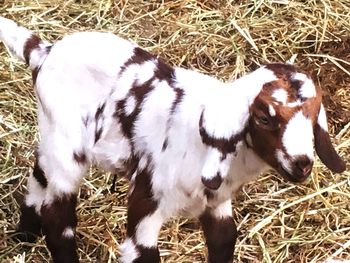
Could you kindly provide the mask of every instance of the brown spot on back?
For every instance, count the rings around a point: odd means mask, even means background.
[[[172,86],[174,74],[174,69],[169,65],[165,63],[162,59],[158,59],[157,62],[157,66],[155,70],[155,77],[160,80],[166,80],[170,86],[171,84]]]
[[[142,108],[142,104],[144,100],[147,96],[154,88],[152,84],[154,77],[139,86],[134,83],[128,94],[126,98],[121,100],[117,102],[116,106],[116,110],[114,116],[118,118],[121,124],[123,133],[127,138],[132,139],[133,137],[133,128],[139,114]],[[126,101],[129,96],[135,96],[136,101],[136,105],[134,111],[130,114],[126,114]]]
[[[133,64],[137,64],[139,65],[151,60],[156,60],[156,57],[139,47],[137,47],[134,49],[134,53],[130,59],[128,59],[122,67],[119,73],[121,75],[127,68],[128,67]]]

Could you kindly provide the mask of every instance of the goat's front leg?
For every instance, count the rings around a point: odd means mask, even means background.
[[[60,193],[49,197],[50,201],[45,201],[41,209],[43,230],[46,242],[55,263],[60,263],[79,262],[78,256],[76,251],[75,230],[77,223],[77,218],[75,210],[77,201],[76,194],[70,193]]]
[[[231,263],[233,260],[234,247],[236,242],[237,234],[236,226],[233,221],[232,214],[231,199],[226,201],[215,208],[208,208],[199,218],[203,229],[206,242],[208,249],[208,263]]]
[[[158,234],[165,219],[162,214],[158,203],[154,198],[151,181],[151,175],[146,168],[143,171],[139,172],[131,186],[131,191],[128,200],[128,210],[127,217],[128,221],[127,226],[127,237],[121,247],[121,263],[155,263],[160,262],[159,251],[157,245]]]

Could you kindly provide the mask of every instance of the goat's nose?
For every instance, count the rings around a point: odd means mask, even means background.
[[[309,158],[305,157],[306,158],[301,158],[295,161],[295,166],[298,173],[304,176],[306,176],[310,174],[312,169],[313,163]]]

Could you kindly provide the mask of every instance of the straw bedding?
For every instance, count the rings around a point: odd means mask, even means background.
[[[208,0],[165,0],[161,1],[133,0],[72,0],[68,1],[32,0],[0,0],[0,15],[12,18],[38,33],[43,38],[54,41],[71,32],[88,30],[109,31],[134,41],[149,51],[162,57],[170,63],[214,75],[223,80],[229,81],[267,62],[278,61],[291,61],[310,74],[323,89],[331,133],[338,151],[349,164],[350,123],[350,1],[314,0],[307,1],[269,0],[240,1]],[[350,173],[332,174],[317,160],[310,180],[301,186],[288,183],[273,173],[262,175],[257,181],[246,185],[233,203],[235,220],[240,234],[235,253],[235,262],[323,262],[329,258],[350,260]],[[0,262],[49,262],[48,252],[42,238],[35,244],[18,244],[11,239],[19,217],[18,210],[25,188],[26,177],[33,164],[33,153],[38,140],[34,92],[31,86],[30,71],[9,54],[2,44],[0,50]],[[83,183],[79,195],[78,215],[79,219],[78,234],[79,252],[82,262],[117,262],[119,245],[125,235],[127,182],[121,178],[117,181],[117,193],[111,194],[109,189],[112,176],[92,168]],[[205,248],[202,235],[197,220],[181,218],[166,223],[161,232],[159,244],[163,262],[205,262]]]

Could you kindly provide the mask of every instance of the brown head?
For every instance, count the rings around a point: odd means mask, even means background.
[[[303,182],[310,174],[312,169],[314,158],[313,149],[315,145],[316,152],[322,161],[328,168],[334,172],[343,172],[345,169],[345,164],[336,152],[332,144],[328,133],[326,116],[322,101],[321,89],[314,84],[310,77],[297,71],[294,66],[277,63],[265,65],[265,68],[272,71],[276,76],[276,80],[264,84],[263,88],[250,107],[249,132],[247,139],[248,145],[253,148],[257,155],[261,158],[284,177],[293,182]]]

